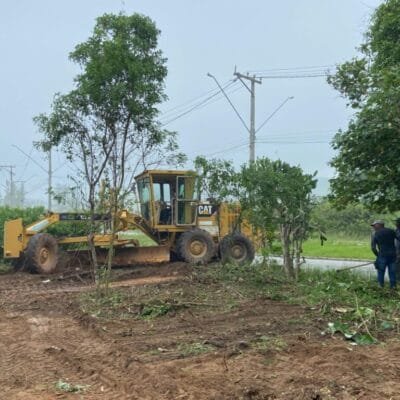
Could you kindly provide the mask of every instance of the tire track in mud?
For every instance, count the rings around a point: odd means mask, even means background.
[[[94,283],[68,283],[53,281],[46,281],[38,281],[17,283],[13,285],[9,284],[3,282],[0,286],[0,305],[8,300],[14,300],[17,302],[21,302],[21,296],[29,296],[33,297],[48,296],[60,294],[69,294],[85,292],[92,290],[96,287]],[[160,276],[129,279],[110,282],[110,288],[135,287],[133,286],[153,285],[166,283],[178,280],[183,278],[183,276],[175,275],[177,276]]]
[[[248,315],[246,321],[246,329],[243,325],[246,309],[232,316],[228,313],[215,315],[207,320],[199,321],[195,330],[192,321],[181,321],[176,324],[171,323],[165,328],[165,320],[158,324],[158,332],[150,335],[142,335],[147,324],[142,321],[137,322],[137,331],[132,338],[128,338],[120,343],[106,329],[90,329],[90,322],[84,321],[57,313],[53,315],[25,313],[15,314],[2,314],[0,321],[1,343],[5,345],[4,351],[6,356],[0,358],[0,370],[4,371],[0,381],[1,387],[7,387],[7,381],[19,371],[23,371],[24,364],[29,360],[30,370],[24,372],[28,389],[36,383],[51,385],[59,379],[68,379],[72,382],[90,385],[90,393],[109,399],[125,399],[145,398],[140,395],[136,397],[135,393],[139,390],[144,393],[154,386],[154,370],[169,377],[167,387],[158,387],[159,398],[163,398],[163,393],[169,392],[166,398],[173,398],[181,394],[176,375],[181,370],[174,364],[177,362],[186,367],[193,362],[185,360],[177,361],[178,354],[174,354],[171,359],[164,360],[159,357],[150,357],[147,351],[167,342],[189,342],[197,337],[200,331],[199,327],[202,323],[206,328],[202,335],[218,335],[218,331],[231,338],[244,337],[245,333],[243,329],[251,330],[260,326],[259,311],[253,309],[253,315]],[[222,362],[218,361],[220,367],[222,370]]]
[[[59,379],[87,385],[94,391],[105,398],[112,398],[110,393],[116,391],[115,399],[124,394],[117,387],[121,377],[117,375],[120,370],[118,357],[112,347],[112,343],[103,340],[92,332],[82,328],[79,323],[68,317],[54,317],[50,318],[41,315],[29,316],[29,314],[23,317],[1,316],[0,329],[1,354],[0,361],[0,369],[2,373],[0,377],[0,386],[7,391],[11,382],[15,386],[15,378],[21,376],[26,388],[31,388],[38,384],[53,385]],[[24,367],[29,363],[29,371]]]
[[[93,398],[131,398],[121,388],[117,389],[125,368],[131,366],[135,357],[127,356],[116,350],[113,341],[96,334],[96,330],[89,329],[77,319],[70,315],[65,315],[65,303],[69,295],[94,289],[94,285],[74,282],[58,282],[53,276],[47,277],[15,273],[0,277],[0,372],[0,386],[4,392],[11,391],[7,398],[13,398],[11,393],[32,389],[36,384],[52,386],[59,379],[70,378],[70,382],[77,381],[88,385],[98,394]],[[165,283],[182,278],[176,274],[172,276],[152,276],[121,280],[112,283],[111,287],[122,287]],[[8,308],[9,312],[1,311]]]

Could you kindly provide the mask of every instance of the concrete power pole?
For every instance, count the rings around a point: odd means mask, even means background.
[[[247,88],[250,93],[251,98],[250,105],[250,127],[249,132],[250,136],[249,143],[249,159],[250,163],[255,162],[255,136],[256,132],[255,123],[255,83],[261,84],[262,82],[261,80],[256,78],[256,76],[245,75],[235,71],[234,74],[243,84]],[[250,87],[246,84],[244,80],[250,81]]]
[[[48,211],[50,212],[52,209],[52,158],[51,147],[48,152]]]

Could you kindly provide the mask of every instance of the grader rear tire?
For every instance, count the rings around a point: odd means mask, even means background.
[[[58,260],[58,244],[54,237],[46,233],[39,233],[30,238],[25,254],[26,262],[31,272],[42,274],[49,274],[55,271]]]
[[[193,230],[182,233],[177,242],[176,248],[178,257],[187,262],[193,264],[206,264],[211,261],[214,255],[216,250],[214,242],[211,236],[208,232],[198,229]]]
[[[241,266],[246,264],[250,264],[254,260],[255,254],[254,246],[248,238],[242,234],[238,232],[226,235],[220,242],[220,251],[221,261],[223,264],[230,263],[236,264]]]

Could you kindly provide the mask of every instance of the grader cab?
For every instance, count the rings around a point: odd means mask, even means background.
[[[137,213],[126,210],[119,211],[116,216],[96,215],[96,218],[106,226],[111,217],[115,217],[117,222],[117,235],[111,235],[108,231],[94,236],[98,262],[105,262],[110,244],[114,246],[113,264],[120,266],[141,263],[166,262],[172,258],[195,264],[207,264],[213,259],[241,264],[251,262],[254,257],[254,247],[249,238],[252,234],[250,227],[239,219],[239,206],[225,204],[215,205],[208,201],[201,201],[196,176],[192,171],[160,170],[146,170],[135,178],[139,202]],[[21,219],[6,221],[4,229],[4,257],[25,266],[31,271],[41,273],[51,273],[56,269],[58,258],[58,245],[79,244],[84,247],[87,242],[87,236],[54,237],[45,231],[49,226],[64,221],[80,221],[88,217],[83,214],[73,213],[50,213],[41,220],[25,227]],[[140,246],[134,231],[138,231],[156,242],[154,246]],[[81,249],[82,255],[88,255],[87,249]]]

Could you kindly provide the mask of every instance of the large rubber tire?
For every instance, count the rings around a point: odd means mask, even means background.
[[[187,262],[193,264],[207,264],[214,256],[216,251],[216,247],[214,242],[211,236],[208,232],[198,229],[188,231],[181,234],[177,241],[176,250],[178,257]]]
[[[253,261],[255,256],[255,252],[254,247],[252,243],[247,237],[237,231],[236,233],[226,235],[221,241],[219,247],[221,260],[222,264],[231,263],[239,265],[244,265],[249,264]]]
[[[31,272],[42,274],[50,274],[56,270],[58,259],[58,244],[54,237],[46,233],[37,233],[29,241],[25,254],[27,266]]]

